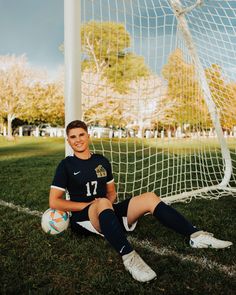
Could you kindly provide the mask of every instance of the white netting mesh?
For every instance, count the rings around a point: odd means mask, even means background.
[[[119,198],[124,198],[127,194],[136,195],[146,191],[153,191],[170,202],[184,198],[199,195],[203,197],[218,197],[224,194],[236,194],[236,32],[236,1],[207,0],[203,1],[183,0],[82,0],[82,7],[82,89],[83,119],[89,124],[93,150],[104,154],[111,160]]]

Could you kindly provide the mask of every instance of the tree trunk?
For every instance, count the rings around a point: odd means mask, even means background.
[[[138,121],[139,129],[138,130],[137,137],[140,138],[144,138],[144,128],[143,119],[141,118],[142,119]]]
[[[11,140],[13,139],[12,130],[12,122],[14,118],[14,115],[10,114],[8,114],[7,117],[7,137],[10,141]]]

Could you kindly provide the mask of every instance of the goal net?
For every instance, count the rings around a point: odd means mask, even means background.
[[[82,62],[81,66],[82,92],[82,118],[88,123],[93,151],[104,154],[111,161],[119,199],[153,190],[167,202],[185,201],[195,197],[217,198],[223,195],[236,195],[236,1],[207,0],[81,0],[81,40]]]

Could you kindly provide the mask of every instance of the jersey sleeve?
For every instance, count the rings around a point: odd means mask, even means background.
[[[110,183],[114,181],[114,178],[112,172],[112,168],[110,163],[107,159],[107,183]]]
[[[52,182],[51,188],[56,188],[60,190],[65,191],[67,187],[67,181],[68,179],[66,171],[65,162],[62,160],[59,164],[56,170],[53,181]]]

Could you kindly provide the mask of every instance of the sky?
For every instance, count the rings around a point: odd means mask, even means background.
[[[50,71],[55,71],[60,64],[63,64],[64,60],[63,54],[58,49],[59,45],[63,43],[64,35],[64,0],[0,0],[0,55],[12,54],[19,55],[26,54],[28,60],[33,66],[45,68]]]
[[[55,73],[60,65],[64,64],[64,57],[58,48],[63,43],[64,35],[64,0],[0,0],[0,55],[12,54],[19,55],[26,54],[29,62],[32,66],[45,68],[51,73]],[[176,20],[168,4],[168,0],[81,0],[82,4],[81,10],[82,20],[87,21],[93,19],[97,20],[102,16],[103,21],[110,20],[123,22],[132,38],[132,50],[139,55],[143,55],[147,64],[155,72],[160,73],[162,67],[167,61],[168,56],[176,46],[184,45],[175,38],[176,26]],[[236,79],[236,0],[205,0],[206,5],[202,8],[206,16],[201,15],[201,10],[197,9],[191,14],[192,28],[194,39],[197,45],[200,56],[207,66],[212,63],[217,63],[224,67],[227,72]],[[183,4],[188,5],[194,4],[195,0],[181,0]]]

